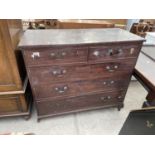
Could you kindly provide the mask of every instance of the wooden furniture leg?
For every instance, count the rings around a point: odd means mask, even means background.
[[[149,91],[147,97],[146,95],[146,100],[143,104],[143,107],[146,107],[155,106],[155,92],[153,91]]]

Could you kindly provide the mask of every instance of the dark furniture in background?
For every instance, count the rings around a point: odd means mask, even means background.
[[[133,24],[130,31],[133,33],[143,37],[145,37],[147,32],[150,32],[155,31],[155,20],[151,19],[153,20],[149,19],[151,20],[147,19],[142,20],[144,19],[142,19],[138,22],[140,23],[133,23]]]
[[[33,93],[38,114],[38,120],[45,117],[87,110],[98,109],[108,107],[116,107],[119,109],[123,107],[123,103],[133,70],[135,66],[144,39],[140,37],[123,30],[115,28],[110,29],[90,29],[46,30],[27,30],[24,34],[18,46],[22,51],[28,75]]]
[[[146,98],[146,103],[145,101],[143,107],[150,107],[155,106],[155,46],[145,46],[142,48],[142,52],[141,52],[136,65],[134,71],[134,75],[141,84],[145,87],[148,92],[148,94]]]
[[[29,101],[30,93],[28,85],[28,79],[26,76],[26,71],[24,71],[24,63],[22,60],[21,52],[17,51],[16,48],[22,33],[22,31],[23,33],[21,20],[0,20],[0,117],[11,116],[23,116],[28,117],[29,115]]]
[[[141,110],[137,110],[135,111],[131,111],[124,124],[119,133],[119,135],[155,135],[155,110],[146,110],[146,111]]]

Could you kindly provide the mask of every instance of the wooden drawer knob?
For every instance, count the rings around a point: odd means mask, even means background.
[[[97,57],[98,55],[99,57],[100,53],[99,51],[95,51],[94,50],[93,55]]]

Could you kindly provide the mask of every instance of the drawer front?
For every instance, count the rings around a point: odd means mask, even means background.
[[[87,56],[88,52],[87,48],[63,48],[55,49],[51,48],[53,49],[40,49],[36,50],[24,51],[24,57],[26,62],[28,66],[33,66],[37,65],[37,66],[53,64],[60,64],[71,63],[82,62],[86,62],[87,60]]]
[[[21,108],[20,103],[21,105],[20,100],[18,97],[19,96],[13,95],[6,95],[4,96],[0,96],[0,114],[6,114],[8,112],[16,112],[20,111]]]
[[[124,89],[126,88],[129,82],[129,77],[124,77],[124,79],[120,79],[116,78],[112,77],[114,78],[105,78],[92,80],[86,81],[79,81],[67,83],[60,83],[48,85],[43,85],[45,84],[40,85],[36,85],[33,89],[34,89],[34,93],[36,97],[36,99],[47,98],[67,97],[74,96],[86,95],[86,94],[98,92],[105,91],[112,91]]]
[[[91,95],[83,96],[74,98],[59,100],[55,100],[49,101],[51,100],[39,102],[37,102],[38,115],[51,115],[62,114],[66,112],[71,112],[83,110],[93,109],[103,107],[114,106],[122,103],[124,99],[125,94],[126,93],[122,91],[118,91],[116,92],[106,93],[102,93]]]
[[[107,46],[101,46],[89,48],[89,56],[88,61],[101,61],[105,60],[104,61],[113,59],[132,58],[136,58],[138,55],[140,51],[139,45],[111,45]]]
[[[107,63],[101,64],[90,65],[70,66],[60,66],[40,67],[33,67],[28,69],[28,72],[30,80],[32,85],[45,84],[53,83],[58,82],[73,81],[84,80],[102,78],[107,77],[118,76],[118,77],[125,74],[131,74],[135,63],[136,61],[136,59],[131,59],[131,60],[116,62]]]

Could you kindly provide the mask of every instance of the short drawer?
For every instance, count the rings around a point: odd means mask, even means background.
[[[89,48],[89,56],[88,61],[104,61],[113,59],[117,59],[132,58],[136,58],[140,51],[139,45],[123,45],[125,44],[121,45],[121,44],[119,45],[111,45],[103,46],[93,47]]]
[[[62,66],[58,66],[38,67],[34,67],[28,68],[28,74],[32,85],[44,84],[48,84],[57,82],[72,81],[84,80],[101,78],[108,77],[117,76],[121,76],[125,74],[131,74],[135,63],[136,61],[136,59],[130,59],[132,60],[128,60],[116,62],[110,62],[102,64],[86,65],[82,65]]]
[[[44,85],[45,84],[40,85],[36,85],[33,89],[34,89],[34,93],[36,97],[37,101],[38,100],[42,98],[53,98],[62,97],[78,96],[87,94],[92,93],[104,91],[120,90],[126,88],[128,84],[130,79],[126,76],[125,78],[125,76],[122,78],[104,78],[92,80],[86,81],[81,81],[61,83]]]
[[[66,99],[60,100],[48,100],[40,102],[37,102],[37,107],[39,116],[44,115],[56,115],[60,114],[73,112],[78,111],[88,110],[100,108],[105,107],[116,106],[122,103],[124,99],[125,93],[124,91],[118,91],[116,92],[102,93],[90,95],[78,97]]]
[[[24,57],[25,61],[28,66],[37,66],[53,64],[58,64],[75,63],[86,62],[87,60],[88,49],[86,48],[54,48],[56,49],[50,48],[44,49],[34,49],[22,52],[24,53]]]

